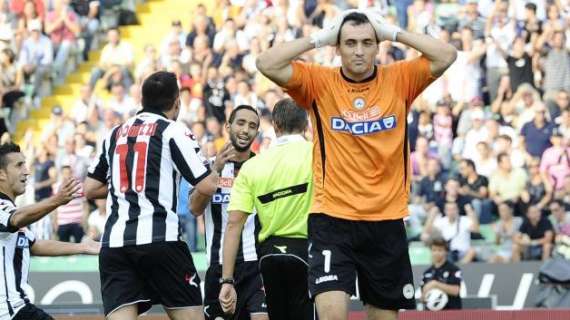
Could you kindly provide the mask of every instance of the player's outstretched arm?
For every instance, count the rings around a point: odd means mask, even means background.
[[[427,35],[405,31],[396,26],[386,23],[381,14],[378,10],[370,9],[364,11],[375,30],[378,37],[381,41],[386,40],[397,41],[415,49],[422,53],[431,63],[431,72],[433,76],[438,77],[454,62],[457,56],[457,50],[451,45]]]
[[[25,227],[39,220],[60,206],[66,204],[73,199],[79,196],[80,183],[74,179],[66,179],[63,183],[59,191],[54,195],[46,199],[34,204],[16,209],[14,213],[10,218],[9,223],[11,227],[16,230],[20,228]]]
[[[64,256],[80,254],[98,255],[100,248],[100,243],[95,241],[88,239],[80,243],[72,243],[50,240],[37,240],[31,247],[31,251],[32,255],[39,256]]]

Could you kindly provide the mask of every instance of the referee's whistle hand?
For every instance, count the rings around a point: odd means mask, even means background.
[[[223,284],[221,290],[220,289],[219,299],[222,309],[226,314],[233,314],[235,311],[237,299],[237,295],[233,285],[229,284]]]

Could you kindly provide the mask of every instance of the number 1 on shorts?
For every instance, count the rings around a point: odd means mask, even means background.
[[[325,273],[329,273],[330,271],[331,258],[332,252],[329,250],[323,250],[322,253],[325,259],[324,262],[324,271]]]

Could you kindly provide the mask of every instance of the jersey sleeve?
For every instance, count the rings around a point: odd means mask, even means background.
[[[430,61],[422,55],[420,57],[407,61],[398,62],[388,67],[388,70],[392,70],[396,72],[396,91],[404,98],[407,111],[413,102],[427,86],[437,79],[431,74]]]
[[[104,140],[102,148],[100,153],[88,170],[88,177],[92,178],[101,182],[102,183],[107,184],[108,178],[110,174],[110,169],[109,164],[107,160],[107,140]]]
[[[176,169],[192,186],[196,185],[202,180],[210,174],[210,171],[207,160],[202,154],[199,146],[194,136],[189,129],[174,124],[172,133],[168,141],[173,162]]]
[[[251,170],[247,169],[251,166],[248,166],[249,163],[245,163],[242,167],[237,177],[234,181],[231,192],[230,201],[227,211],[241,211],[249,214],[254,212],[255,200],[254,192],[253,187],[251,181]]]
[[[317,66],[297,61],[293,61],[291,64],[293,71],[291,79],[283,87],[285,90],[299,106],[305,109],[309,109],[316,96],[315,81],[314,75],[318,69]]]
[[[17,228],[12,225],[11,226],[10,220],[11,216],[16,212],[16,208],[11,202],[7,201],[0,201],[0,232],[7,232],[12,233],[18,231],[18,228]]]
[[[453,285],[460,285],[462,280],[462,276],[461,271],[459,268],[455,268],[457,269],[451,271],[448,278],[448,284]]]

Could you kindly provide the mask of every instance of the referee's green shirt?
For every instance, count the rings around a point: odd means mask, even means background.
[[[307,221],[312,202],[313,191],[312,164],[312,152],[313,144],[307,141],[301,135],[286,135],[278,138],[273,146],[244,163],[233,185],[231,192],[231,198],[228,211],[240,211],[248,213],[257,212],[261,225],[261,229],[257,240],[261,242],[271,236],[275,236],[295,238],[307,238]]]

